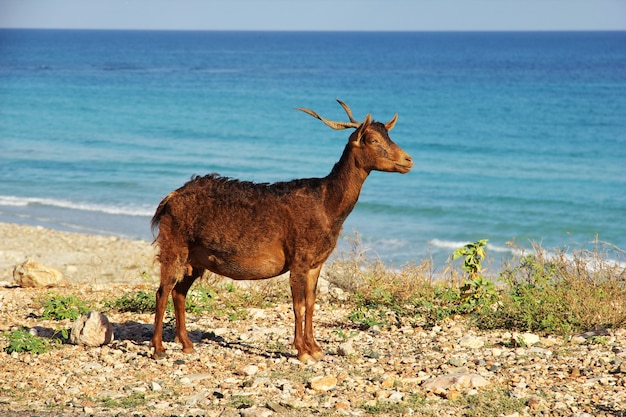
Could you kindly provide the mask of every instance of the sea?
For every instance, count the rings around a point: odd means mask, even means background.
[[[0,220],[77,232],[103,234],[151,241],[150,218],[161,199],[194,176],[212,173],[260,183],[327,175],[340,156],[351,131],[336,131],[294,108],[307,107],[332,120],[348,121],[336,98],[346,102],[360,121],[369,113],[375,120],[387,122],[398,112],[399,120],[389,136],[413,157],[416,166],[407,174],[373,172],[364,184],[359,202],[345,224],[338,251],[350,252],[358,241],[357,252],[395,267],[430,259],[442,266],[456,248],[483,238],[489,240],[487,255],[502,256],[537,244],[549,249],[579,250],[603,242],[626,251],[626,32],[276,32],[37,30],[0,30]]]

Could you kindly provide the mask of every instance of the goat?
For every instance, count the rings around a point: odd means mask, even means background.
[[[295,322],[294,344],[299,361],[319,360],[325,355],[313,336],[313,315],[317,282],[322,266],[336,246],[344,221],[356,205],[363,183],[372,170],[406,173],[413,167],[413,159],[388,137],[397,120],[397,114],[386,124],[373,121],[368,113],[363,123],[355,120],[349,107],[338,99],[351,122],[338,122],[327,120],[310,109],[298,108],[336,130],[354,128],[340,159],[326,178],[312,178],[265,184],[239,181],[214,174],[194,178],[165,197],[158,206],[151,222],[153,230],[159,228],[155,242],[159,248],[158,258],[161,270],[160,285],[156,293],[156,307],[152,342],[155,360],[166,356],[162,341],[163,316],[170,292],[173,300],[176,324],[176,336],[186,354],[195,351],[186,331],[185,314],[185,297],[193,282],[207,270],[237,280],[255,280],[271,278],[289,271]]]

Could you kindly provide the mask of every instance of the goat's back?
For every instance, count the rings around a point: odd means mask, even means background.
[[[255,239],[265,236],[265,241],[269,236],[279,233],[284,236],[288,234],[287,228],[292,232],[297,232],[300,224],[304,223],[309,224],[317,222],[322,215],[321,180],[317,178],[296,180],[269,184],[235,180],[215,174],[211,174],[203,177],[194,177],[182,187],[169,194],[159,205],[152,220],[152,227],[156,229],[161,223],[163,216],[168,215],[174,220],[174,226],[191,241],[204,241],[207,236],[235,235],[246,240]]]

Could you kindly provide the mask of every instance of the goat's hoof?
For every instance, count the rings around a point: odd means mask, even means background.
[[[186,354],[191,354],[195,353],[195,350],[193,346],[189,347],[183,347],[182,352]]]
[[[323,358],[325,354],[321,351],[317,352],[299,354],[297,359],[301,362],[305,364],[310,363],[314,363]]]
[[[313,351],[312,356],[316,361],[321,359],[325,356],[324,352],[320,350],[321,351],[314,352]]]
[[[161,351],[159,352],[155,351],[152,356],[154,358],[152,359],[159,360],[164,359],[168,357],[167,353],[165,351]]]
[[[301,355],[298,355],[298,360],[304,364],[312,363],[316,362],[316,361],[313,356],[310,355],[306,353],[305,353]]]

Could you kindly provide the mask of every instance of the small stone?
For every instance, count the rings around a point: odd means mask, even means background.
[[[212,374],[206,373],[197,373],[195,374],[191,374],[183,376],[180,380],[180,382],[186,384],[198,381],[209,378],[213,375]]]
[[[532,333],[522,333],[524,334],[519,334],[515,336],[515,341],[519,344],[526,347],[530,347],[540,342],[540,338],[539,336]]]
[[[91,311],[88,315],[79,317],[72,327],[70,338],[70,342],[77,345],[84,345],[94,347],[101,346],[109,343],[114,339],[113,328],[108,319],[104,314],[96,311]]]
[[[275,414],[270,409],[264,408],[254,407],[250,407],[252,408],[245,408],[241,410],[239,415],[242,417],[269,417],[273,414]]]
[[[448,364],[449,364],[452,366],[459,368],[465,365],[466,361],[466,359],[462,357],[458,356],[453,356],[448,360]]]
[[[461,394],[459,391],[453,390],[451,390],[445,393],[445,398],[452,401],[458,400],[461,398]]]
[[[393,403],[398,403],[402,401],[404,397],[404,394],[401,392],[394,392],[388,397],[387,401]]]
[[[248,311],[248,317],[252,319],[264,320],[267,319],[267,315],[265,310],[264,309],[256,308],[249,308]]]
[[[527,402],[527,406],[532,410],[539,410],[544,407],[545,407],[546,403],[545,401],[538,397],[534,396],[533,396],[529,398]]]
[[[347,401],[337,401],[339,402],[335,403],[335,409],[340,410],[347,410],[351,408],[351,406],[349,402]]]
[[[343,343],[338,346],[337,354],[340,356],[348,356],[352,355],[356,353],[356,351],[351,341],[348,341]]]
[[[47,287],[52,287],[62,282],[62,273],[58,270],[33,260],[27,260],[27,261],[15,267],[13,273],[14,281],[21,287],[32,287],[36,288]]]
[[[154,382],[154,380],[151,384],[151,390],[155,392],[162,391],[162,389],[161,385],[157,382]]]
[[[492,348],[491,351],[493,357],[499,357],[503,354],[503,350],[499,348]]]
[[[318,376],[320,377],[315,377],[311,379],[310,384],[310,388],[316,391],[327,391],[331,390],[336,387],[338,382],[336,377],[332,376]]]
[[[422,386],[426,391],[431,391],[439,395],[445,394],[446,392],[451,390],[456,391],[462,391],[466,389],[471,389],[480,388],[488,385],[488,381],[483,377],[477,374],[462,374],[459,373],[442,376],[431,380],[427,380]]]
[[[471,349],[478,349],[483,347],[485,343],[483,339],[482,338],[469,335],[468,335],[460,339],[459,343],[461,347],[465,347]]]
[[[247,365],[242,368],[241,371],[242,374],[251,377],[249,376],[254,376],[259,371],[259,367],[255,365],[250,365]]]
[[[345,301],[348,299],[348,295],[340,288],[336,287],[332,287],[329,292],[330,296],[335,299],[339,301]]]
[[[394,386],[396,381],[395,380],[393,377],[389,377],[385,379],[384,379],[381,385],[383,389],[384,388],[387,389],[395,387]]]

